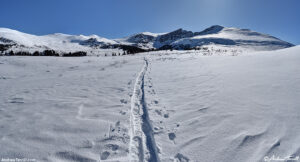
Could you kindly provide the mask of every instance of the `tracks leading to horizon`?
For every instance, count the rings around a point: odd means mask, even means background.
[[[131,99],[130,130],[130,138],[129,155],[130,161],[136,161],[140,162],[145,161],[155,162],[160,161],[157,152],[157,148],[153,134],[153,131],[148,112],[144,89],[144,79],[149,65],[148,60],[144,57],[144,65],[141,71],[138,75],[135,82],[133,92]]]

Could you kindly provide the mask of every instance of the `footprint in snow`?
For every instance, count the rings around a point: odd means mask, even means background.
[[[117,151],[119,149],[119,145],[113,144],[107,144],[104,146],[108,149],[112,150],[113,151]]]
[[[127,104],[127,101],[125,99],[121,99],[120,102],[123,104]]]
[[[164,118],[169,118],[169,114],[164,114]]]
[[[175,156],[175,161],[178,162],[189,162],[189,158],[188,158],[182,154],[181,153],[177,153]]]
[[[105,160],[109,157],[110,153],[108,151],[104,151],[106,152],[101,153],[100,158],[101,160]]]
[[[121,110],[121,111],[118,112],[122,115],[126,115],[126,112]]]
[[[160,110],[156,109],[155,112],[159,115],[160,115],[161,117],[162,113],[161,111],[163,110]]]
[[[174,140],[176,138],[176,134],[174,133],[168,133],[169,138],[170,140]]]

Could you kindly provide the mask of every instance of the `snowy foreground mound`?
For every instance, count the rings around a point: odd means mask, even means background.
[[[300,46],[269,52],[254,53],[241,56],[214,56],[208,57],[192,53],[184,54],[144,54],[133,56],[111,57],[89,57],[73,58],[51,57],[0,57],[0,159],[22,159],[43,161],[158,161],[241,162],[253,162],[266,161],[278,158],[284,159],[289,157],[295,161],[300,154],[300,99]]]
[[[63,55],[67,53],[71,53],[80,51],[84,52],[88,55],[110,55],[114,54],[119,55],[123,55],[158,50],[189,50],[193,49],[202,50],[207,50],[208,47],[213,46],[218,50],[222,50],[224,54],[239,53],[250,51],[265,51],[286,48],[294,46],[293,44],[284,41],[272,36],[247,29],[229,28],[216,25],[208,28],[200,32],[194,32],[181,29],[166,33],[155,33],[145,32],[132,35],[124,38],[114,39],[108,39],[94,35],[87,36],[81,35],[71,35],[59,33],[39,36],[33,35],[10,29],[4,28],[0,28],[0,54],[11,55],[50,55],[45,50],[53,50],[56,54]]]

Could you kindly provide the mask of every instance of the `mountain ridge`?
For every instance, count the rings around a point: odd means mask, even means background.
[[[112,52],[133,53],[157,50],[187,50],[200,48],[204,46],[209,46],[209,45],[243,49],[258,51],[265,51],[285,48],[294,46],[293,44],[279,39],[273,36],[252,31],[248,29],[229,28],[218,25],[214,25],[199,32],[194,32],[180,28],[167,33],[155,33],[147,32],[137,33],[126,37],[114,39],[109,39],[95,35],[86,36],[84,35],[74,35],[59,33],[38,36],[36,35],[24,33],[19,31],[7,28],[0,28],[0,52],[5,54],[9,51],[17,52],[24,51],[31,53],[37,51],[52,50],[58,53],[65,53],[83,51],[87,53],[102,53],[109,50]]]

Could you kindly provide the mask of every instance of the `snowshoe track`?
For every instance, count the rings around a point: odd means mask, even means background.
[[[160,161],[157,152],[157,148],[155,143],[155,139],[154,139],[152,126],[149,118],[147,106],[145,98],[144,87],[144,79],[148,66],[148,60],[144,57],[144,65],[141,71],[137,77],[135,83],[131,100],[131,104],[130,127],[130,138],[129,155],[130,161],[139,162],[147,161],[151,162],[155,162]]]

